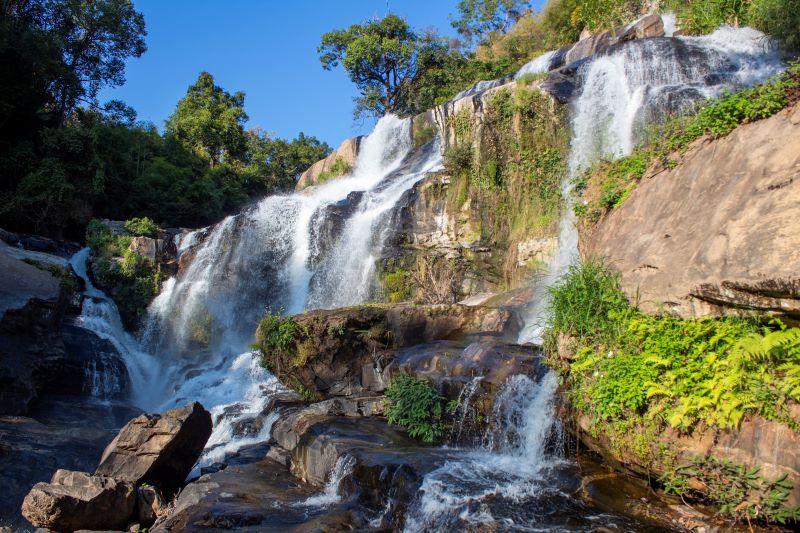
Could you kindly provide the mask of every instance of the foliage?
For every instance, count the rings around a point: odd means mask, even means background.
[[[395,303],[409,300],[412,295],[412,273],[403,269],[397,269],[393,271],[384,273],[382,279],[383,288],[389,302]]]
[[[296,338],[301,331],[295,319],[291,316],[286,316],[268,311],[257,327],[257,342],[259,342],[263,351],[268,350],[276,350],[286,352],[293,350]]]
[[[460,0],[457,7],[459,17],[451,20],[452,27],[469,43],[476,39],[481,43],[485,43],[491,40],[492,35],[505,33],[516,23],[526,10],[530,8],[530,0]]]
[[[325,170],[320,173],[317,179],[317,183],[324,183],[330,179],[349,174],[352,170],[351,166],[341,157],[337,157],[327,170]]]
[[[139,218],[135,217],[124,222],[124,226],[127,231],[136,236],[142,236],[154,238],[158,237],[162,230],[153,220],[147,217]]]
[[[647,7],[647,3],[641,0],[582,0],[571,14],[571,23],[578,28],[584,28],[593,32],[604,30],[612,30],[637,18],[643,9]]]
[[[662,124],[656,124],[649,133],[649,141],[628,156],[612,161],[602,161],[580,178],[581,183],[575,188],[575,193],[581,194],[586,184],[586,175],[601,185],[596,199],[588,205],[576,203],[576,214],[592,222],[596,221],[604,210],[612,209],[621,205],[651,165],[659,165],[669,169],[676,163],[670,157],[686,150],[691,142],[704,135],[716,138],[724,136],[741,124],[768,118],[795,101],[800,90],[800,64],[794,64],[784,72],[762,84],[736,93],[725,93],[721,97],[709,101],[693,115],[673,117]]]
[[[93,255],[92,273],[96,282],[109,293],[116,303],[125,326],[131,329],[136,329],[145,315],[148,305],[159,292],[163,276],[158,265],[129,249],[131,236],[115,236],[109,227],[101,221],[94,219],[87,226],[86,239],[87,245],[91,247]]]
[[[693,0],[689,1],[671,0],[666,3],[666,9],[676,12],[681,26],[693,34],[702,34],[711,32],[723,24],[738,26],[752,26],[773,36],[791,50],[797,50],[800,45],[797,28],[800,23],[800,5],[797,0]]]
[[[185,97],[179,101],[175,112],[166,122],[167,133],[175,137],[183,146],[209,161],[212,167],[224,160],[241,159],[246,150],[247,142],[243,124],[249,119],[244,110],[244,93],[238,92],[231,94],[214,84],[214,77],[207,72],[201,72],[194,84],[190,86]]]
[[[346,29],[332,31],[323,35],[318,50],[323,68],[330,71],[341,64],[361,92],[357,100],[357,114],[379,116],[389,113],[403,112],[406,107],[407,92],[423,71],[426,62],[443,50],[439,39],[427,35],[419,36],[411,29],[405,20],[392,13],[383,18],[363,24],[355,24]]]
[[[729,516],[738,521],[756,519],[760,519],[769,523],[785,524],[800,521],[800,507],[788,507],[786,504],[793,486],[785,474],[773,480],[769,480],[760,475],[758,468],[748,468],[744,465],[709,457],[696,457],[664,474],[660,479],[667,491],[692,500],[709,501],[719,507],[721,514]],[[702,491],[697,490],[698,485],[703,487]]]
[[[442,412],[443,397],[438,394],[428,382],[423,379],[417,379],[406,374],[399,374],[391,382],[386,391],[386,395],[388,400],[385,411],[389,423],[403,426],[412,438],[419,438],[425,442],[431,443],[443,435]]]
[[[800,328],[760,332],[754,321],[732,318],[691,320],[660,316],[647,316],[630,307],[619,289],[619,277],[601,262],[592,261],[571,268],[551,292],[549,351],[553,353],[553,336],[561,334],[572,338],[574,359],[561,369],[569,372],[574,384],[571,395],[575,405],[592,413],[600,420],[620,420],[634,414],[659,420],[681,431],[688,431],[700,424],[722,428],[736,427],[746,414],[751,413],[798,428],[798,422],[788,415],[788,403],[800,400]]]
[[[425,120],[418,120],[416,118],[412,124],[412,135],[414,146],[419,147],[424,145],[436,137],[436,125],[427,123]]]

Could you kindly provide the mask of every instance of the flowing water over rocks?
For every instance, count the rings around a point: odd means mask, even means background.
[[[410,120],[387,115],[364,141],[351,175],[289,195],[270,197],[214,226],[182,235],[175,244],[182,265],[152,304],[139,340],[123,330],[115,304],[92,285],[86,273],[87,248],[76,254],[70,264],[87,285],[79,324],[113,345],[124,359],[131,386],[131,401],[140,408],[157,411],[198,400],[211,411],[214,429],[190,483],[155,530],[207,531],[212,530],[286,531],[295,527],[341,529],[427,531],[597,531],[605,528],[656,532],[659,528],[575,496],[586,491],[578,464],[563,457],[563,430],[555,414],[558,378],[542,368],[532,347],[507,347],[482,339],[466,345],[439,339],[393,353],[397,367],[433,380],[459,405],[449,447],[422,447],[371,414],[380,412],[379,400],[391,371],[373,367],[380,380],[364,397],[332,397],[309,407],[264,369],[249,347],[257,323],[266,310],[294,314],[309,309],[331,309],[371,301],[380,291],[374,267],[390,232],[393,210],[403,194],[426,176],[442,169],[441,141],[437,138],[421,147],[413,147]],[[760,34],[748,29],[723,28],[709,37],[651,38],[613,45],[603,53],[563,68],[556,74],[572,83],[570,175],[562,187],[566,203],[560,223],[559,250],[537,290],[519,343],[540,342],[547,288],[576,257],[577,241],[570,198],[572,178],[600,158],[626,155],[643,139],[648,125],[669,113],[683,111],[725,89],[751,85],[778,71],[782,65]],[[123,391],[123,376],[101,370],[93,373],[93,394],[103,402]],[[515,77],[545,72],[562,53],[552,51],[526,65]],[[489,361],[514,360],[526,375],[501,367],[477,370],[482,357]],[[508,80],[479,84],[462,95],[468,98]]]

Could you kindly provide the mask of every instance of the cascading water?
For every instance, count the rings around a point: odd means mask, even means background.
[[[612,159],[627,155],[646,138],[647,126],[671,116],[689,111],[704,99],[718,96],[725,90],[734,90],[761,82],[782,70],[784,66],[772,44],[763,34],[750,28],[735,28],[724,26],[708,36],[642,39],[625,43],[580,66],[577,76],[580,93],[571,106],[571,139],[568,175],[561,187],[565,203],[559,226],[559,247],[535,290],[534,303],[529,312],[518,342],[541,344],[548,301],[547,287],[552,286],[578,258],[578,238],[571,198],[572,180],[602,158]]]
[[[550,372],[537,383],[526,376],[518,375],[511,377],[497,396],[489,425],[490,429],[480,450],[464,451],[462,458],[450,461],[426,476],[416,502],[412,506],[406,519],[405,532],[442,531],[478,527],[482,524],[496,524],[498,520],[495,514],[501,507],[524,503],[531,505],[530,499],[548,490],[546,471],[560,463],[559,456],[545,453],[545,448],[557,425],[554,413],[554,403],[558,380],[556,373]]]

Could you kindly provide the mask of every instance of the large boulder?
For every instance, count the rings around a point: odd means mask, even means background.
[[[108,476],[137,484],[146,483],[158,486],[167,498],[171,497],[182,485],[201,453],[212,431],[211,414],[200,404],[195,402],[182,408],[176,409],[160,414],[144,414],[130,421],[104,451],[95,474]]]
[[[136,498],[135,488],[133,484],[103,476],[65,470],[57,470],[50,483],[37,483],[25,498],[22,507],[22,515],[35,526],[59,531],[118,529],[124,528],[133,514]]]

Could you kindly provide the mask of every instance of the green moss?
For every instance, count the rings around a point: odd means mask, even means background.
[[[384,273],[381,278],[384,292],[389,302],[394,303],[408,301],[412,296],[414,287],[411,272],[403,269],[396,269],[396,270]]]

